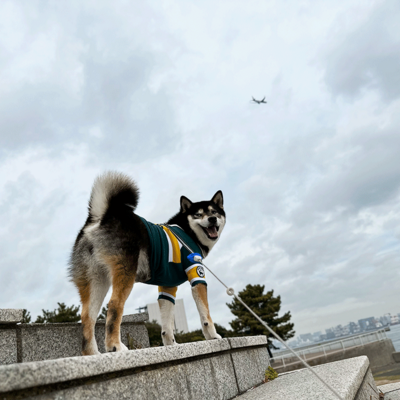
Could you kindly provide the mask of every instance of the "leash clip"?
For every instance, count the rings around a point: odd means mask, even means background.
[[[187,258],[188,260],[193,263],[198,262],[202,263],[203,258],[202,257],[199,253],[192,253],[187,256]]]

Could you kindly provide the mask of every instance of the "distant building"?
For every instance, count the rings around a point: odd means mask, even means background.
[[[360,324],[361,331],[365,331],[370,330],[375,328],[376,326],[375,318],[373,317],[368,317],[370,318],[366,318],[358,320],[359,326]]]
[[[286,343],[289,345],[289,347],[294,348],[299,346],[300,344],[299,338],[296,338]]]
[[[381,321],[383,325],[390,325],[391,323],[391,314],[389,313],[387,313],[382,316],[384,317],[381,317]]]
[[[325,330],[326,334],[326,338],[327,340],[334,339],[336,337],[334,332],[333,328],[329,328]]]
[[[391,316],[391,325],[398,324],[400,323],[400,319],[399,319],[398,315],[395,315]]]
[[[189,332],[187,321],[184,304],[183,299],[176,299],[175,304],[175,332],[182,332],[186,333]],[[147,310],[149,314],[149,321],[156,320],[161,326],[161,318],[159,306],[158,302],[156,303],[152,303],[147,305]]]
[[[300,334],[300,338],[302,342],[308,342],[308,341],[312,342],[313,340],[313,335],[310,333],[306,333],[308,334]]]
[[[341,332],[342,334],[342,336],[346,336],[350,334],[351,332],[350,333],[350,329],[349,325],[345,325],[345,327],[344,325]]]
[[[312,338],[313,342],[318,342],[322,339],[320,339],[321,333],[319,330],[318,332],[314,332],[312,335]]]
[[[359,333],[361,329],[360,328],[359,324],[357,324],[354,322],[349,322],[348,326],[349,328],[350,333],[352,334]]]
[[[337,325],[336,327],[332,328],[333,331],[335,335],[335,337],[339,337],[343,336],[343,329],[342,325]]]

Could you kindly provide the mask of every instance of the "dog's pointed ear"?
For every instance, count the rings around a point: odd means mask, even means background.
[[[220,190],[215,193],[216,194],[212,197],[211,201],[218,205],[222,210],[223,208],[223,195],[221,190]]]
[[[185,212],[191,207],[192,203],[187,197],[183,196],[181,196],[180,200],[181,212]]]

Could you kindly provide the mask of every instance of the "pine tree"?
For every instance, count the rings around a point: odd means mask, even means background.
[[[145,322],[145,325],[147,329],[149,337],[150,345],[152,347],[157,347],[162,345],[161,332],[161,325],[158,324],[156,320],[152,320],[154,321],[149,321]]]
[[[238,336],[231,330],[226,329],[224,326],[223,326],[216,323],[214,323],[214,324],[216,331],[222,338],[233,337]]]
[[[22,318],[21,323],[30,323],[31,321],[31,317],[30,312],[25,309],[23,309],[23,314]]]
[[[204,341],[205,339],[201,329],[196,330],[185,333],[181,332],[180,333],[176,332],[175,334],[175,338],[176,342],[180,344],[200,341]]]
[[[281,300],[280,296],[274,297],[273,292],[275,291],[271,290],[264,294],[265,285],[249,285],[237,295],[262,319],[267,323],[270,328],[285,340],[289,339],[295,335],[295,331],[293,330],[294,324],[289,322],[291,316],[290,312],[286,312],[282,317],[277,317],[281,307]],[[244,335],[248,336],[259,335],[267,335],[269,344],[272,345],[271,337],[273,337],[264,326],[259,323],[238,300],[234,298],[232,302],[227,304],[231,311],[237,318],[230,322],[232,328],[236,335]]]
[[[98,320],[105,320],[107,319],[108,305],[107,303],[106,307],[102,307],[101,313],[99,315],[97,319]]]
[[[82,316],[78,313],[80,306],[75,307],[74,305],[68,307],[63,303],[58,303],[58,308],[53,311],[46,310],[42,310],[44,316],[38,316],[35,322],[38,323],[50,323],[71,322],[79,322]]]

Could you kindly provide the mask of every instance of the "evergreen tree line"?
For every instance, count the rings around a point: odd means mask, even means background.
[[[239,297],[264,321],[279,335],[285,340],[295,336],[294,324],[290,322],[291,316],[290,312],[286,312],[283,316],[279,317],[279,313],[281,306],[281,300],[280,296],[274,296],[274,291],[271,290],[264,293],[265,285],[249,285],[239,293]],[[271,335],[244,307],[238,300],[234,299],[231,303],[226,304],[235,317],[229,324],[232,329],[227,329],[219,324],[215,324],[217,333],[223,338],[242,336],[267,335],[269,344],[272,345],[270,337]],[[79,322],[81,318],[79,311],[79,306],[73,306],[68,307],[63,303],[58,303],[58,307],[54,311],[42,310],[42,315],[37,316],[36,323]],[[145,323],[149,334],[150,343],[152,347],[162,345],[161,336],[161,327],[155,320]],[[177,343],[184,343],[205,340],[201,330],[199,329],[187,333],[177,332],[175,336]],[[31,318],[30,313],[26,310],[24,310],[22,323],[31,323]],[[98,319],[106,319],[108,306],[103,307]]]

